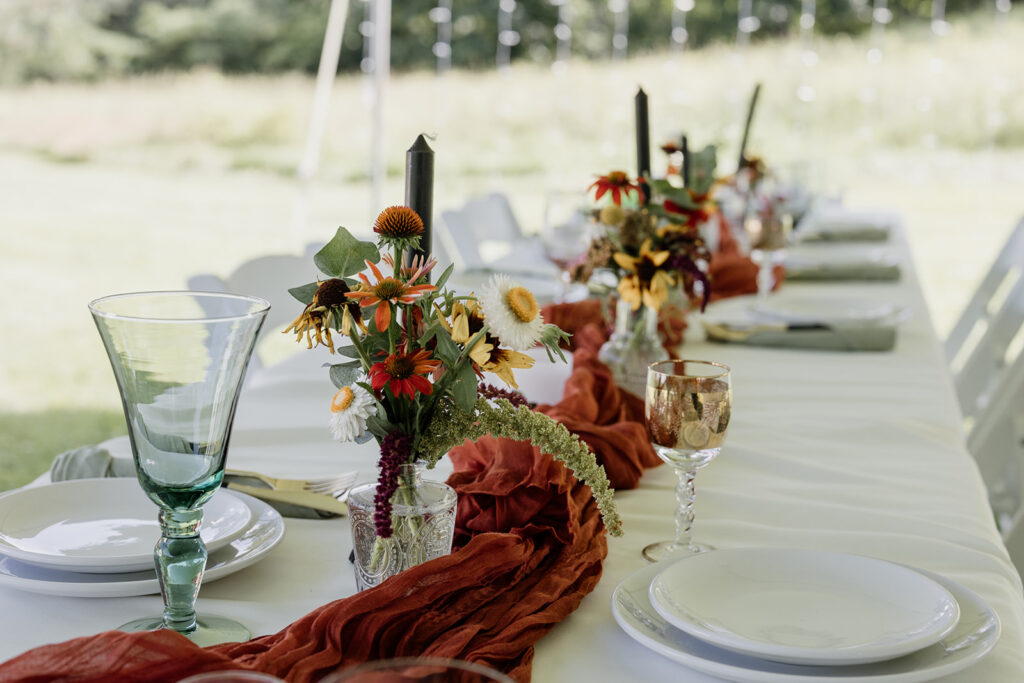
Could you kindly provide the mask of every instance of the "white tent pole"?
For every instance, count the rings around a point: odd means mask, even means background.
[[[381,207],[382,192],[386,174],[384,139],[385,119],[384,115],[386,91],[390,73],[391,0],[376,0],[375,8],[374,58],[374,69],[373,73],[374,85],[374,95],[372,129],[371,174],[370,214],[375,216]]]
[[[333,85],[336,78],[342,42],[349,5],[349,0],[332,0],[328,17],[316,81],[313,106],[304,153],[298,171],[299,178],[304,181],[313,177],[317,173],[321,145],[325,129]]]
[[[308,216],[308,203],[309,185],[318,170],[320,151],[325,130],[332,89],[336,78],[342,41],[349,4],[349,0],[332,0],[328,16],[316,80],[310,123],[303,155],[297,170],[297,176],[299,187],[294,201],[290,226],[290,233],[294,241],[298,242],[305,229]]]
[[[349,0],[332,0],[328,16],[316,80],[311,117],[304,152],[297,170],[298,191],[294,200],[290,226],[290,233],[294,241],[298,242],[304,231],[308,215],[308,202],[309,186],[318,169],[320,152],[326,124],[332,89],[336,78],[346,18],[348,12]]]

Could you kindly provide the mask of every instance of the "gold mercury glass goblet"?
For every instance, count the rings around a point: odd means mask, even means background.
[[[676,491],[678,505],[675,515],[676,539],[650,544],[643,549],[643,556],[651,562],[680,557],[709,550],[710,546],[694,543],[691,537],[694,515],[695,488],[694,483],[697,470],[707,464],[719,454],[731,419],[731,380],[729,367],[715,362],[690,360],[667,360],[651,364],[648,371],[645,403],[646,423],[649,436],[658,456],[673,468],[679,479]]]

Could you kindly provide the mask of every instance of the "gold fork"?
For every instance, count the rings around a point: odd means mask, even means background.
[[[331,477],[309,480],[301,480],[273,477],[257,472],[229,469],[225,471],[226,477],[236,476],[255,479],[264,482],[269,488],[250,486],[226,479],[224,487],[270,501],[294,504],[337,514],[347,514],[347,505],[343,501],[358,475],[357,471]]]
[[[251,478],[259,480],[267,484],[270,488],[280,491],[307,491],[337,498],[345,495],[354,483],[358,475],[355,471],[342,474],[337,476],[307,480],[302,480],[273,477],[260,473],[250,471],[227,469],[225,475]]]

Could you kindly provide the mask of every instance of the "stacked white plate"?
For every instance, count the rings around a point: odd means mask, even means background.
[[[156,504],[149,500],[134,477],[73,480],[11,491],[0,496],[0,585],[38,593],[79,597],[133,596],[160,593],[153,562],[153,549],[160,536]],[[266,503],[237,492],[219,489],[205,505],[200,534],[210,554],[202,582],[214,581],[249,566],[263,557],[283,538],[284,524],[280,514]]]
[[[710,551],[671,563],[654,564],[635,573],[616,586],[611,607],[617,623],[635,640],[656,652],[693,669],[735,681],[782,682],[829,680],[905,683],[929,680],[962,670],[988,653],[1000,636],[999,620],[991,607],[969,589],[936,574],[868,557],[820,551],[767,548]]]

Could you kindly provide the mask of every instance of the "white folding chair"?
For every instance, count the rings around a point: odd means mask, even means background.
[[[975,458],[986,485],[996,520],[1019,569],[1024,567],[1024,351],[1024,219],[1015,228],[947,340],[946,351],[963,416],[968,448]]]

